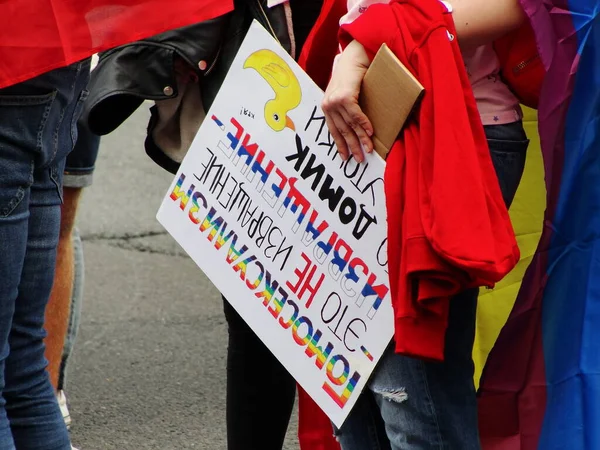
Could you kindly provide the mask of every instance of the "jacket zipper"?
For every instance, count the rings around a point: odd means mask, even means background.
[[[539,55],[536,54],[536,55],[532,57],[527,60],[522,61],[514,67],[513,68],[512,70],[515,75],[519,75],[517,74],[522,71],[528,66],[534,62],[535,60],[539,58]]]
[[[208,76],[214,68],[215,67],[221,53],[222,49],[222,44],[220,44],[216,54],[209,68],[205,70],[203,74],[204,76]]]

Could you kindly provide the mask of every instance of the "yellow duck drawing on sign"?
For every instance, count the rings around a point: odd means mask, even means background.
[[[299,82],[289,65],[278,55],[274,51],[263,49],[253,53],[245,60],[244,69],[251,68],[257,71],[260,76],[268,83],[275,93],[275,97],[265,104],[265,120],[269,127],[278,132],[288,128],[295,131],[295,125],[288,115],[289,112],[297,107],[301,103],[302,94]]]

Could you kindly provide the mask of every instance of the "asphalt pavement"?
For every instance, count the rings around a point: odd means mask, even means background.
[[[81,328],[68,372],[67,389],[73,423],[71,434],[74,445],[82,450],[164,450],[197,449],[225,450],[225,365],[227,334],[220,295],[211,283],[155,219],[156,211],[173,177],[154,164],[145,154],[143,144],[148,117],[147,106],[143,105],[124,125],[102,140],[93,186],[85,190],[78,218],[78,225],[84,241],[85,261],[85,286]],[[298,450],[295,415],[283,450]]]

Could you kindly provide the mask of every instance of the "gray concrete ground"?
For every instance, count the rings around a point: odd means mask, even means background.
[[[148,109],[144,105],[131,119],[112,134],[103,139],[93,186],[85,191],[79,218],[79,227],[84,240],[86,272],[83,314],[80,332],[68,374],[67,389],[73,421],[72,437],[74,445],[84,450],[133,450],[226,449],[225,432],[225,360],[227,336],[219,293],[154,218],[172,177],[153,163],[145,154],[143,147]],[[285,450],[297,450],[295,417],[288,434]]]

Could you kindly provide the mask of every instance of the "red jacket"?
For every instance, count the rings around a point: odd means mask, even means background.
[[[514,234],[491,160],[484,132],[457,42],[452,16],[438,0],[395,0],[390,4],[373,4],[354,22],[343,27],[340,37],[343,46],[353,39],[359,40],[372,57],[385,42],[424,86],[425,92],[420,105],[389,154],[385,174],[385,184],[388,218],[388,265],[395,318],[395,340],[397,352],[436,360],[443,360],[450,297],[465,289],[484,285],[492,286],[509,272],[520,258]]]

